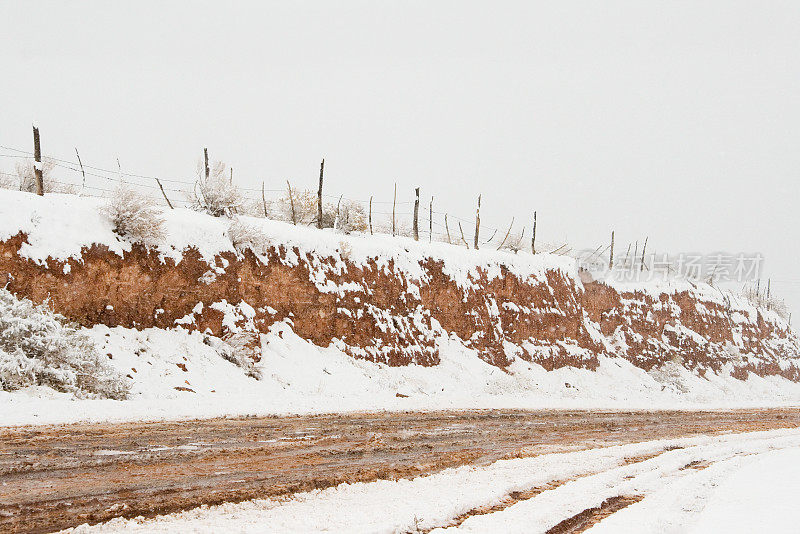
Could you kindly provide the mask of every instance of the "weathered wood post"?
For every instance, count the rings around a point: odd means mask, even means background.
[[[420,189],[417,187],[415,190],[415,202],[414,206],[413,227],[413,233],[415,241],[419,241],[418,215],[419,209],[419,193]]]
[[[369,203],[369,219],[368,217],[370,235],[373,235],[372,214],[372,206],[373,196],[370,196]]]
[[[609,270],[612,270],[613,266],[614,252],[614,232],[612,229],[611,238],[610,253],[609,266]]]
[[[37,126],[33,124],[34,154],[34,170],[36,186],[36,194],[40,196],[44,196],[43,171],[41,159],[40,138],[39,130]]]
[[[83,179],[82,184],[82,191],[85,187],[85,185],[86,177],[84,169],[77,147],[75,149],[77,157],[82,174]]]
[[[497,248],[498,252],[502,248],[506,241],[509,235],[514,223],[514,217],[512,217],[512,220],[508,229],[503,239],[500,244]]]
[[[396,192],[397,188],[396,186],[396,182],[395,181],[394,188],[393,202],[392,215],[392,236],[396,236]]]
[[[293,224],[297,225],[295,208],[293,200],[292,189],[289,181],[287,180],[288,193],[290,202],[291,210],[291,215]]]
[[[643,272],[645,267],[645,259],[647,240],[648,242],[649,237],[646,237],[644,242],[642,251],[641,260],[640,272]]]
[[[317,228],[320,229],[322,228],[323,216],[323,185],[324,165],[325,161],[323,157],[320,167],[319,182],[318,190],[317,223]]]
[[[264,216],[266,219],[268,217],[267,210],[267,206],[265,196],[265,183],[266,182],[262,181],[262,204],[263,208]]]
[[[531,248],[532,254],[536,254],[535,244],[536,234],[537,217],[537,213],[538,212],[534,211],[533,225],[531,243]]]
[[[163,187],[159,179],[155,178],[156,181],[162,193],[162,194],[166,201],[170,209],[174,209],[174,208],[167,196]]]
[[[429,208],[429,242],[432,242],[432,223],[432,208],[434,197],[432,196],[430,201]]]
[[[480,196],[479,194],[476,213],[475,229],[474,242],[474,248],[477,250],[479,247],[479,240],[480,218],[481,194]]]

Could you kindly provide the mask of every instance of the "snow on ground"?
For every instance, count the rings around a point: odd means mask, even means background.
[[[381,410],[595,408],[624,409],[687,408],[724,408],[754,406],[800,405],[800,385],[776,376],[764,378],[751,374],[745,382],[729,377],[730,367],[702,378],[679,365],[649,374],[620,358],[600,357],[600,367],[594,371],[566,367],[551,372],[518,358],[505,370],[489,365],[463,343],[444,333],[437,338],[442,364],[427,368],[414,365],[393,368],[352,358],[334,346],[318,347],[294,334],[289,320],[276,324],[262,339],[261,380],[256,380],[222,357],[199,333],[180,330],[110,328],[100,325],[88,330],[109,362],[132,388],[130,401],[76,400],[43,387],[10,393],[0,391],[0,425],[61,423],[83,421],[161,420],[202,417]],[[500,264],[523,277],[536,276],[546,269],[558,269],[581,285],[572,259],[551,255],[513,254],[505,251],[471,250],[442,243],[428,243],[387,236],[346,235],[262,219],[243,217],[242,221],[266,235],[271,246],[284,245],[334,260],[331,269],[343,269],[343,257],[357,264],[376,257],[380,265],[392,264],[411,281],[426,276],[419,263],[421,258],[442,259],[445,271],[464,287],[472,283],[470,278],[480,267],[493,276],[500,276]],[[131,246],[115,234],[108,219],[99,213],[102,200],[55,194],[44,197],[0,189],[0,239],[6,239],[22,231],[29,235],[19,254],[41,264],[48,258],[79,260],[82,247],[100,243],[119,255]],[[166,236],[158,248],[160,255],[179,261],[188,245],[195,247],[212,264],[216,254],[235,251],[229,236],[231,221],[183,209],[164,210]],[[338,289],[321,271],[311,273],[312,281],[327,292]],[[652,282],[648,287],[653,291],[674,291],[682,287]],[[509,345],[508,353],[516,353],[520,347]],[[234,306],[228,303],[207,303],[211,306]],[[235,303],[241,310],[247,303]]]
[[[773,431],[664,440],[502,461],[483,467],[461,467],[414,479],[350,484],[299,494],[281,499],[265,499],[201,508],[151,519],[116,519],[101,525],[72,528],[73,533],[116,532],[401,532],[435,528],[434,533],[454,530],[474,532],[542,532],[588,508],[599,506],[607,497],[644,495],[645,499],[614,514],[594,527],[593,532],[682,532],[694,527],[698,532],[720,531],[717,525],[734,525],[739,530],[770,512],[772,524],[788,526],[793,514],[791,499],[797,495],[800,466],[800,430]],[[499,504],[509,493],[538,487],[552,481],[563,481],[560,485],[501,510],[483,515],[474,515],[455,527],[451,520],[478,507]],[[700,470],[692,468],[693,462],[711,462],[710,467]],[[735,518],[747,515],[749,522],[736,523]],[[783,480],[783,486],[770,487],[773,480]],[[631,461],[631,457],[651,457],[642,461]],[[751,495],[764,488],[764,496]],[[781,488],[795,493],[780,494]]]
[[[731,534],[736,533],[750,533],[758,531],[773,532],[789,532],[798,530],[798,523],[795,513],[800,495],[800,447],[761,454],[747,463],[743,468],[735,472],[728,478],[722,481],[710,497],[708,504],[701,513],[699,520],[690,531],[696,533],[710,532],[714,529]],[[751,512],[758,509],[758,513]]]
[[[108,361],[131,385],[131,399],[124,401],[89,399],[78,400],[45,388],[12,393],[0,392],[0,425],[143,420],[166,420],[228,416],[392,410],[597,408],[618,409],[682,409],[793,405],[800,404],[800,385],[778,377],[763,378],[752,375],[745,381],[710,374],[703,379],[680,367],[672,375],[651,375],[622,359],[602,357],[596,371],[568,367],[548,372],[541,367],[518,359],[505,371],[490,365],[455,340],[439,338],[442,360],[436,367],[407,366],[395,367],[354,359],[333,346],[322,348],[294,334],[287,322],[279,322],[262,339],[261,380],[248,377],[243,370],[220,356],[213,347],[205,343],[203,334],[181,330],[111,328],[101,325],[88,330],[103,355],[112,354]]]

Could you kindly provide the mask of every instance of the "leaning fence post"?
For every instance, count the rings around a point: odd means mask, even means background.
[[[512,220],[508,229],[503,239],[500,244],[497,248],[498,252],[502,248],[506,241],[509,235],[514,223],[514,217],[512,217]]]
[[[80,156],[79,155],[77,147],[75,149],[77,157],[82,174],[83,179],[82,184],[82,192],[85,187],[86,176],[85,173]]]
[[[36,185],[36,194],[40,196],[44,196],[43,172],[41,159],[40,138],[39,130],[37,126],[33,124],[34,152],[34,170]]]
[[[170,209],[174,209],[174,208],[167,196],[163,187],[159,179],[155,178],[156,181]]]
[[[537,213],[538,212],[534,211],[533,225],[531,243],[531,248],[532,254],[536,254],[535,244],[536,234],[537,217]]]

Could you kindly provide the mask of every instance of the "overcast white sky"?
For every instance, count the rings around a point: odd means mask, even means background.
[[[424,203],[432,193],[439,209],[471,218],[477,194],[483,193],[486,224],[505,225],[512,215],[527,220],[538,209],[540,239],[594,248],[616,229],[618,248],[649,235],[652,250],[678,252],[763,252],[774,287],[800,310],[799,238],[800,148],[800,2],[468,2],[464,1],[234,2],[14,2],[0,1],[0,145],[29,148],[31,120],[39,121],[45,155],[71,158],[77,145],[85,162],[114,169],[118,156],[125,170],[164,177],[190,177],[203,147],[233,166],[242,185],[280,187],[288,177],[298,186],[314,187],[320,158],[325,156],[328,192],[390,201],[394,181],[407,200],[420,185]],[[11,170],[10,161],[0,161],[0,170]]]

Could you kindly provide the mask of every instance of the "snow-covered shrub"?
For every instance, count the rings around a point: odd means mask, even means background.
[[[11,189],[29,192],[36,192],[36,182],[34,164],[33,160],[25,159],[27,160],[17,162],[15,166],[16,176],[12,176],[0,175],[0,187],[7,189]],[[65,184],[59,183],[53,179],[52,174],[56,166],[54,161],[48,159],[44,159],[41,164],[43,179],[44,193],[78,193],[78,187],[71,184]]]
[[[367,214],[364,208],[360,203],[350,200],[343,200],[339,205],[335,220],[335,228],[346,233],[357,232],[363,232],[367,230],[368,226]]]
[[[246,375],[257,380],[261,379],[261,374],[260,369],[256,366],[256,362],[260,359],[260,336],[256,333],[242,332],[227,335],[224,340],[213,336],[204,336],[204,343],[213,349],[224,359],[243,369]]]
[[[107,205],[103,206],[100,210],[110,219],[115,233],[132,241],[148,244],[155,244],[164,237],[163,225],[165,220],[161,217],[160,211],[149,198],[121,184],[113,193]]]
[[[765,292],[760,292],[753,287],[749,287],[742,292],[743,296],[752,304],[757,307],[774,311],[783,319],[788,319],[789,311],[784,300],[773,295],[767,296]]]
[[[198,167],[199,178],[195,183],[189,198],[193,209],[218,217],[225,216],[229,217],[244,210],[245,206],[245,198],[239,189],[227,175],[226,168],[223,162],[214,162],[207,179],[201,163]]]
[[[228,235],[233,245],[237,252],[242,253],[247,249],[250,249],[257,254],[264,254],[270,248],[270,243],[268,238],[261,229],[254,225],[246,223],[237,218],[230,225],[228,229]]]
[[[36,385],[48,386],[58,391],[84,396],[97,396],[121,400],[127,396],[128,388],[115,371],[103,362],[93,342],[76,327],[66,322],[63,316],[53,313],[46,305],[36,305],[28,299],[19,299],[2,287],[0,291],[0,389],[9,391]]]

